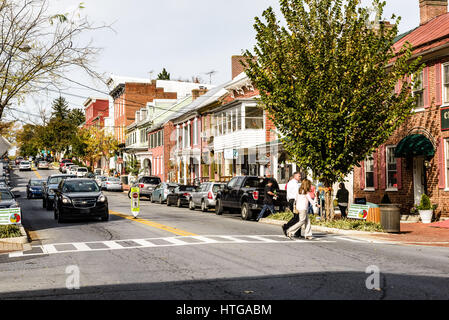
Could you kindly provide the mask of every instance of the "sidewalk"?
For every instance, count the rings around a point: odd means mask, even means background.
[[[439,224],[406,223],[401,223],[401,234],[378,234],[380,235],[370,234],[363,237],[371,238],[404,244],[413,245],[436,246],[449,247],[449,228],[435,227]]]

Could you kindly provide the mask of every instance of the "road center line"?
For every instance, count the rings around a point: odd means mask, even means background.
[[[196,234],[185,231],[172,227],[164,225],[148,220],[140,218],[135,219],[133,216],[125,215],[121,213],[113,211],[110,211],[109,213],[116,216],[135,222],[141,223],[148,226],[165,231],[181,236],[196,236]]]
[[[38,179],[42,179],[42,177],[37,170],[38,169],[33,168],[32,170],[35,174]]]

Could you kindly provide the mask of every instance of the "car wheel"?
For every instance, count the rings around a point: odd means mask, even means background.
[[[215,211],[216,215],[222,215],[224,211],[224,208],[223,210],[221,199],[217,199],[216,204],[216,206]]]
[[[54,211],[54,219],[57,220],[58,220],[58,216],[57,209],[55,206]]]
[[[131,199],[131,190],[129,190],[128,194],[128,198]]]
[[[247,221],[252,219],[252,210],[250,208],[248,203],[243,203],[241,209],[241,215],[242,219]]]
[[[159,196],[159,204],[163,205],[161,204],[163,204],[162,196]]]
[[[170,199],[168,196],[166,201],[167,205],[167,206],[171,206]]]
[[[109,221],[109,213],[106,214],[106,215],[101,218],[101,221],[105,222]]]
[[[66,220],[64,220],[62,214],[59,212],[57,216],[57,219],[58,223],[62,223]]]
[[[190,199],[189,202],[189,209],[193,211],[194,209],[195,211],[195,205],[192,199]]]
[[[31,197],[29,193],[27,191],[27,199],[30,199]]]
[[[46,210],[47,210],[49,211],[53,209],[53,203],[49,201],[46,201]]]
[[[45,208],[46,208],[46,201],[45,197],[43,198],[42,207]]]
[[[208,207],[206,206],[206,202],[203,200],[201,203],[201,208],[202,212],[208,212]]]
[[[178,198],[177,203],[177,207],[180,208],[182,207],[182,203],[180,198]]]

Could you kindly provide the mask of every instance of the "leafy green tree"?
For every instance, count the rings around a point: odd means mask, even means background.
[[[261,103],[280,132],[284,147],[292,159],[302,168],[309,168],[316,178],[326,185],[326,207],[330,209],[333,218],[333,206],[331,202],[332,187],[334,183],[341,181],[362,161],[389,138],[394,131],[412,114],[415,101],[410,91],[413,84],[409,81],[422,67],[419,59],[411,62],[411,46],[404,46],[398,55],[392,48],[400,19],[393,15],[394,24],[390,28],[384,23],[371,23],[370,10],[362,6],[360,0],[280,0],[281,11],[285,19],[283,23],[279,22],[272,8],[268,8],[263,14],[264,20],[256,17],[255,26],[257,43],[253,52],[245,51],[248,76],[261,93]],[[377,11],[375,21],[382,21],[385,2],[374,0],[372,5]],[[395,93],[395,86],[401,82],[400,90]]]
[[[68,117],[71,122],[77,127],[84,123],[86,120],[84,111],[81,109],[74,109],[70,111]]]
[[[161,80],[170,80],[170,72],[169,74],[165,68],[163,68],[162,72],[158,74],[158,78],[156,79]]]
[[[52,106],[52,115],[51,113],[52,118],[59,120],[59,121],[64,120],[68,120],[69,118],[70,112],[68,104],[65,98],[63,97],[59,97],[54,100]]]

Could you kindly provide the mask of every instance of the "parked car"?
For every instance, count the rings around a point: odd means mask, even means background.
[[[164,182],[160,184],[153,190],[151,198],[151,202],[156,202],[156,201],[162,204],[167,201],[167,195],[179,185],[174,183],[168,183]]]
[[[16,158],[15,161],[16,166],[20,164],[20,162],[24,160],[24,158],[20,156]]]
[[[179,185],[170,193],[167,196],[167,206],[176,205],[180,208],[184,206],[189,204],[190,196],[191,198],[191,193],[196,191],[197,187],[193,186]]]
[[[132,187],[139,187],[140,189],[140,197],[144,196],[150,199],[153,191],[161,182],[160,178],[156,176],[145,176],[138,178],[138,180],[132,184]],[[131,189],[128,193],[128,197],[131,198]]]
[[[78,167],[76,170],[76,174],[78,178],[82,178],[87,176],[88,172],[89,173],[87,168],[85,167]]]
[[[43,208],[45,208],[50,211],[53,207],[54,201],[55,191],[58,187],[59,183],[63,180],[65,180],[71,178],[76,178],[76,176],[74,175],[61,174],[57,175],[52,175],[47,178],[47,180],[44,185],[43,192]]]
[[[102,190],[111,191],[123,191],[123,185],[120,179],[121,178],[113,177],[108,177],[107,179],[102,182],[101,188]]]
[[[16,198],[21,197],[18,195],[14,195],[9,189],[5,188],[0,188],[0,209],[13,208],[19,208],[19,204],[16,200]]]
[[[91,217],[99,218],[103,221],[108,221],[109,217],[108,202],[106,197],[101,191],[97,184],[92,179],[79,178],[74,179],[67,179],[60,182],[55,192],[54,218],[60,223],[68,219],[75,219]]]
[[[88,174],[87,172],[86,178],[91,179],[95,180],[93,179],[95,179],[95,174],[89,172]]]
[[[71,163],[66,163],[61,167],[60,168],[61,173],[67,174],[68,171],[71,166],[74,166],[74,164],[70,162]]]
[[[199,206],[203,212],[207,212],[211,208],[215,208],[216,202],[216,196],[219,190],[223,189],[225,187],[225,183],[205,182],[198,188],[196,192],[193,192],[189,201],[189,209],[194,210]]]
[[[49,168],[49,163],[46,161],[39,161],[37,165],[37,169],[40,169],[38,170],[44,169],[48,170]]]
[[[217,215],[221,215],[225,211],[229,209],[234,210],[239,210],[243,220],[249,220],[255,218],[254,213],[261,210],[263,206],[264,194],[264,188],[270,178],[266,178],[254,176],[241,176],[234,178],[221,190],[217,193],[216,200],[216,207],[215,211]],[[286,190],[280,190],[277,182],[273,179],[274,183],[273,186],[277,191],[278,198],[274,202],[275,207],[282,211],[289,205],[286,199]]]
[[[30,179],[28,182],[26,189],[27,197],[27,199],[36,198],[42,198],[43,194],[43,189],[45,181],[44,179]]]
[[[25,171],[25,170],[29,171],[33,170],[31,169],[31,165],[30,161],[21,161],[19,165],[19,171]]]
[[[72,165],[74,166],[70,166],[67,170],[66,172],[67,174],[76,175],[76,169],[80,166],[76,165]]]
[[[93,173],[96,175],[102,175],[102,169],[100,168],[95,168]]]
[[[94,177],[94,179],[97,183],[99,187],[100,186],[101,187],[103,182],[107,179],[107,177],[99,175],[98,175]]]
[[[62,159],[60,163],[60,171],[62,167],[67,163],[72,163],[72,160],[68,159]]]

